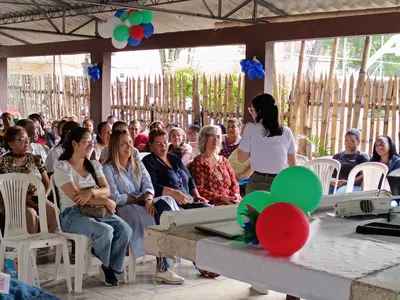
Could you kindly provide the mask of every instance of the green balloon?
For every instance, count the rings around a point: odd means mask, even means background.
[[[141,11],[142,19],[143,17],[142,23],[144,24],[148,24],[152,22],[153,18],[154,17],[153,12],[149,11]]]
[[[116,40],[122,42],[128,40],[128,39],[130,35],[130,31],[128,27],[124,25],[119,25],[121,26],[118,26],[114,29],[113,36],[115,39]]]
[[[237,211],[237,220],[240,226],[244,226],[244,218],[245,217],[240,214],[247,210],[246,203],[254,208],[260,213],[268,206],[272,204],[276,203],[270,193],[269,193],[265,191],[255,191],[245,196],[241,202],[239,203]]]
[[[128,12],[126,11],[124,11],[120,17],[121,21],[124,22],[128,19]]]
[[[141,24],[143,20],[142,14],[139,12],[132,12],[129,16],[129,21],[132,26],[137,26]]]
[[[287,202],[297,206],[308,216],[308,214],[314,212],[319,205],[322,197],[322,185],[320,180],[314,172],[306,168],[298,166],[294,166],[286,169],[279,173],[274,180],[270,191],[273,198],[278,202]]]

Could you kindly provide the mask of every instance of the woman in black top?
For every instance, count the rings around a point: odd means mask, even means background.
[[[149,135],[149,144],[152,153],[144,157],[142,161],[150,174],[155,193],[154,197],[156,212],[154,216],[157,225],[160,225],[160,218],[163,212],[179,210],[184,208],[199,207],[205,206],[208,201],[200,196],[193,179],[179,157],[172,153],[168,153],[168,139],[166,130],[156,128],[152,130]],[[169,270],[169,266],[167,260],[162,260],[158,259],[159,272],[157,274],[157,279],[169,283],[183,283],[184,279]],[[188,204],[192,198],[195,204]]]

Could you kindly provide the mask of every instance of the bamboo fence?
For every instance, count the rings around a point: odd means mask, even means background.
[[[90,111],[90,84],[89,80],[82,77],[76,77],[66,76],[62,78],[60,76],[42,75],[16,74],[11,74],[8,79],[8,106],[19,111],[22,117],[26,117],[30,114],[43,112],[47,118],[60,119],[65,116],[70,116],[75,115],[80,119]]]
[[[228,118],[241,118],[243,114],[243,98],[244,80],[242,75],[236,76],[231,74],[210,76],[204,75],[194,75],[191,79],[184,76],[147,76],[135,78],[130,76],[123,81],[118,78],[111,87],[112,104],[111,109],[112,114],[127,122],[138,120],[148,124],[155,120],[161,120],[166,124],[172,122],[178,123],[180,127],[186,129],[188,124],[196,122],[202,125],[225,123]]]
[[[357,128],[362,132],[360,149],[372,155],[374,141],[378,135],[388,135],[394,140],[398,140],[398,133],[400,132],[399,83],[397,76],[384,79],[365,77],[364,81],[352,75],[348,78],[339,78],[333,75],[331,85],[329,81],[329,76],[323,75],[310,77],[309,75],[304,75],[289,77],[283,74],[278,74],[275,78],[279,84],[276,92],[281,118],[292,130],[298,142],[298,153],[309,157],[318,156],[319,146],[325,149],[325,155],[331,155],[344,150],[344,133],[351,128]],[[362,91],[357,93],[357,85],[363,87]],[[295,82],[299,83],[300,90],[296,90]]]

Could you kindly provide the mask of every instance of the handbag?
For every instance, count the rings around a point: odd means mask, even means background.
[[[112,213],[108,211],[107,207],[104,205],[94,205],[90,204],[88,205],[84,205],[80,206],[81,212],[84,215],[89,217],[98,218],[110,218],[114,215]],[[92,187],[85,188],[82,190],[92,189],[96,189],[99,187],[95,186],[90,186]]]

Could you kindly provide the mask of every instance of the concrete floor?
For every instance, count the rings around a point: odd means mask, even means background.
[[[129,300],[133,299],[138,300],[180,300],[201,300],[205,299],[210,300],[243,300],[247,299],[262,300],[284,300],[286,296],[278,293],[272,292],[267,295],[261,295],[251,290],[250,285],[223,277],[212,279],[203,278],[199,276],[192,263],[184,260],[175,266],[175,271],[186,279],[185,285],[175,286],[163,284],[154,284],[153,279],[156,264],[154,258],[150,258],[146,263],[139,263],[137,266],[137,283],[127,284],[121,282],[119,286],[115,287],[107,287],[100,280],[99,267],[100,261],[93,257],[92,267],[89,274],[84,277],[83,288],[83,292],[79,294],[67,294],[66,281],[62,279],[55,281],[53,279],[54,264],[49,262],[38,265],[42,288],[64,300]],[[60,278],[63,278],[63,268],[60,269]]]

